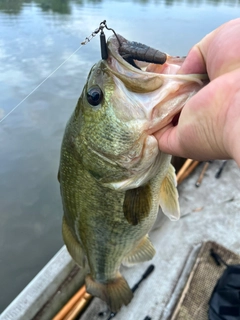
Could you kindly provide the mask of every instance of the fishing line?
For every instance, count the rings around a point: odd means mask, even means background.
[[[68,58],[64,61],[53,71],[38,85],[22,100],[12,109],[1,119],[0,120],[0,124],[3,121],[14,111],[31,95],[47,80],[60,68],[76,53],[80,50],[79,49],[84,45],[82,43]]]
[[[0,123],[2,122],[14,111],[30,96],[47,80],[58,70],[75,54],[78,52],[81,47],[91,41],[92,38],[96,36],[99,32],[103,33],[103,29],[105,28],[114,32],[115,35],[115,31],[112,29],[107,27],[106,22],[106,20],[105,20],[100,23],[98,28],[93,31],[90,36],[85,38],[85,39],[75,51],[64,61],[53,71],[38,85],[22,100],[12,109],[1,119],[0,118]]]

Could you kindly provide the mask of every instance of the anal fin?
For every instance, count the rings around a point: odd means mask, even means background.
[[[81,245],[76,239],[73,235],[72,232],[67,224],[66,220],[63,216],[62,229],[63,239],[69,253],[78,265],[82,267],[85,267],[86,258],[85,257],[84,251]]]
[[[175,221],[179,219],[180,217],[180,211],[178,199],[178,192],[176,187],[177,185],[175,171],[174,167],[170,164],[167,174],[162,183],[160,188],[159,201],[160,206],[163,212],[170,220]]]
[[[126,280],[122,277],[120,273],[119,273],[116,278],[109,281],[105,283],[101,283],[93,280],[91,276],[87,274],[86,280],[85,278],[87,292],[93,295],[98,297],[106,302],[112,312],[118,312],[122,305],[127,305],[132,300],[133,294]]]
[[[136,247],[126,256],[122,262],[123,265],[127,266],[131,266],[134,264],[143,262],[151,260],[154,256],[156,252],[152,244],[147,235],[146,235]]]

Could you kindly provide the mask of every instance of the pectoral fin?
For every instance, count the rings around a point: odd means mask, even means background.
[[[137,246],[131,251],[129,255],[128,255],[123,259],[122,264],[126,266],[130,266],[137,263],[148,261],[152,259],[156,252],[151,242],[148,237],[149,236],[145,236]]]
[[[180,217],[180,211],[178,199],[178,193],[177,188],[176,189],[177,184],[174,166],[170,165],[167,174],[162,183],[160,189],[160,194],[159,203],[165,215],[169,217],[170,220],[175,221],[179,219]]]
[[[124,215],[128,222],[133,225],[136,225],[149,215],[151,207],[151,193],[150,186],[151,185],[147,184],[144,186],[142,186],[134,189],[130,189],[125,192],[125,197],[124,201],[123,208]]]
[[[62,229],[63,239],[69,253],[75,261],[79,266],[85,267],[85,264],[86,260],[85,255],[83,249],[81,245],[76,239],[73,235],[72,232],[67,224],[67,223],[64,217],[63,218]]]

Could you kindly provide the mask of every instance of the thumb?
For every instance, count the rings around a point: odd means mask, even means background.
[[[173,155],[182,156],[182,150],[181,150],[179,141],[178,136],[178,126],[173,126],[172,123],[170,124],[164,128],[156,132],[154,135],[158,141],[159,147],[160,150],[165,153]]]
[[[202,52],[201,51],[201,47],[200,43],[192,47],[184,61],[178,72],[178,74],[192,74],[190,73],[202,74],[207,73],[206,68],[206,64],[205,59]]]

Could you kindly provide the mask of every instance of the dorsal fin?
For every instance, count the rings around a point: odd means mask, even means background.
[[[86,266],[86,259],[84,251],[82,246],[77,240],[73,234],[66,221],[65,217],[63,217],[62,228],[63,239],[69,253],[75,261],[79,266],[84,267]]]
[[[57,178],[60,184],[60,168],[58,171]]]

